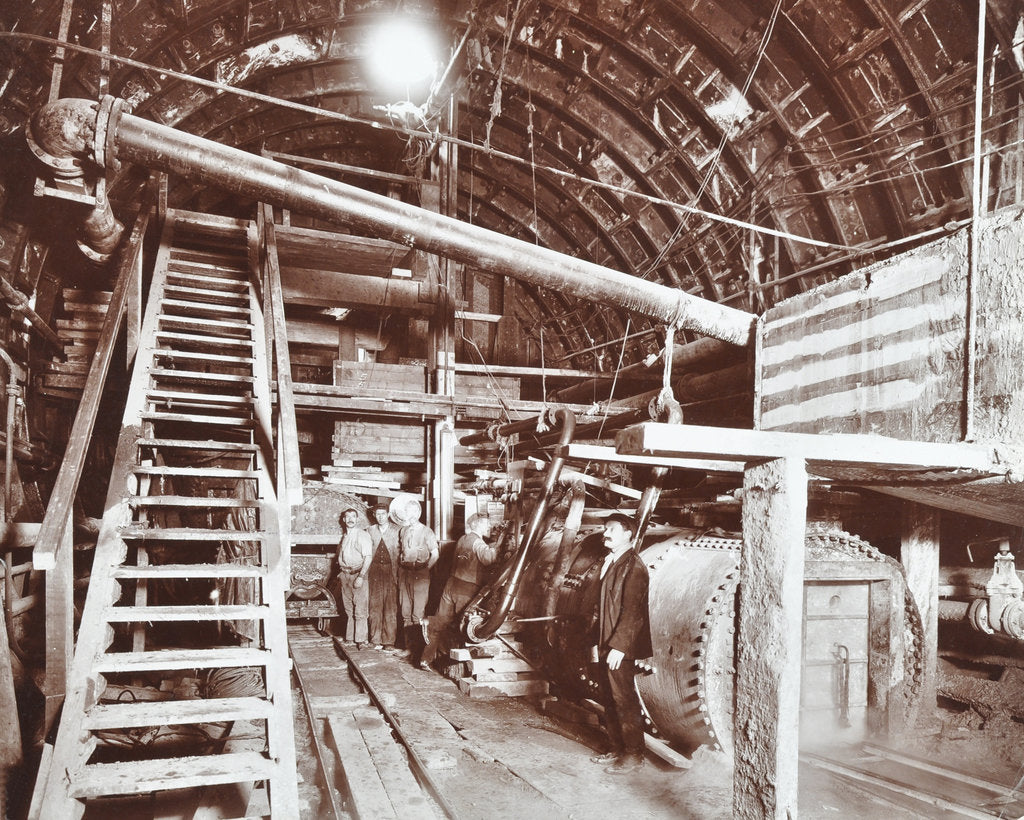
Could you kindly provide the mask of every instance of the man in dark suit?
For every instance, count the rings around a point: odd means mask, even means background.
[[[611,746],[609,753],[592,758],[593,762],[611,763],[604,771],[615,774],[624,774],[640,768],[644,761],[644,734],[642,709],[634,683],[635,661],[651,657],[652,651],[648,604],[648,571],[638,554],[630,547],[637,527],[632,518],[620,513],[613,513],[604,521],[604,545],[609,551],[602,566],[599,605],[597,659],[606,683],[606,725]]]

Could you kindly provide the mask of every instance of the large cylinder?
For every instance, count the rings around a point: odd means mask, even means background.
[[[898,563],[851,535],[835,530],[809,529],[806,542],[807,564],[802,720],[818,740],[828,737],[841,740],[866,733],[886,710],[912,711],[919,691],[920,622]],[[648,730],[688,754],[703,744],[731,751],[734,700],[736,617],[740,538],[687,530],[652,535],[640,553],[650,573],[649,604],[653,647],[653,673],[637,675],[637,685],[645,708]],[[579,698],[596,698],[599,693],[596,671],[588,659],[595,632],[601,563],[606,553],[597,528],[582,530],[568,570],[558,590],[554,625],[545,630],[543,657],[547,673],[563,692]],[[547,569],[537,563],[535,582],[523,584],[525,589],[544,589]],[[523,618],[534,613],[535,603],[525,596],[516,609]],[[883,646],[877,643],[876,633],[888,636]],[[839,691],[840,680],[845,681],[846,692]]]

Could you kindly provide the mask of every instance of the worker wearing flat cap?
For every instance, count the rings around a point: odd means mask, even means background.
[[[591,758],[592,762],[609,763],[605,771],[612,774],[623,774],[639,768],[644,763],[644,734],[642,709],[634,682],[636,672],[635,661],[650,657],[652,653],[648,603],[649,578],[647,569],[637,552],[631,547],[637,525],[629,515],[614,513],[605,519],[603,541],[608,553],[602,564],[598,619],[598,639],[596,655],[604,682],[606,727],[611,748],[606,754]]]

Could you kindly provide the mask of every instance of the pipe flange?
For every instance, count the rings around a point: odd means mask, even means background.
[[[475,644],[487,639],[486,637],[478,635],[478,630],[483,624],[485,619],[479,611],[474,611],[466,616],[465,622],[464,633],[468,641]]]
[[[977,598],[971,604],[968,610],[968,619],[973,628],[986,634],[995,634],[989,622],[989,609],[987,599],[981,598]]]
[[[26,127],[24,131],[27,146],[36,159],[48,168],[55,178],[64,179],[78,179],[84,176],[83,164],[79,158],[70,155],[62,156],[56,156],[43,149],[35,139],[32,128]]]
[[[119,121],[127,105],[126,100],[108,94],[100,101],[96,124],[96,135],[94,143],[94,157],[97,164],[115,171],[120,169],[120,163],[116,158],[116,145],[115,138],[118,128]]]
[[[101,252],[92,247],[84,239],[76,239],[76,245],[81,253],[91,261],[100,264],[104,264],[112,258],[112,252]]]
[[[1004,607],[1000,620],[1000,626],[1002,631],[1008,635],[1018,640],[1024,638],[1024,603],[1020,600],[1013,600]]]

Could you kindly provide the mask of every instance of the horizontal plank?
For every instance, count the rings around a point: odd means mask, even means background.
[[[162,507],[166,506],[177,507],[216,508],[247,508],[258,507],[261,502],[257,499],[226,498],[171,495],[153,495],[149,496],[129,496],[130,505],[136,507]]]
[[[200,477],[240,478],[257,478],[262,474],[255,470],[234,469],[218,467],[188,467],[139,465],[131,467],[131,472],[141,475],[177,476]]]
[[[151,411],[140,414],[142,420],[157,422],[177,422],[215,425],[248,429],[255,427],[255,422],[252,418],[232,416],[156,412]]]
[[[173,298],[191,297],[184,300],[191,301],[197,299],[207,301],[212,301],[218,304],[231,304],[248,306],[250,302],[247,289],[224,290],[219,288],[213,288],[167,283],[164,287],[164,295]]]
[[[266,574],[265,567],[226,563],[222,564],[205,564],[151,564],[140,566],[121,566],[112,571],[113,577],[119,579],[184,579],[247,578],[258,578]]]
[[[206,723],[251,719],[256,720],[266,719],[273,713],[273,704],[266,699],[255,697],[230,697],[225,698],[190,700],[143,701],[124,701],[112,704],[100,704],[91,708],[84,718],[84,728],[90,730]]]
[[[150,376],[156,379],[164,381],[171,381],[209,383],[226,383],[249,384],[254,383],[254,377],[246,374],[226,373],[216,373],[158,368],[150,369]]]
[[[1002,462],[993,447],[966,443],[940,443],[908,441],[873,435],[793,433],[657,423],[651,422],[632,426],[617,432],[615,451],[626,455],[716,459],[741,462],[789,457],[805,459],[809,464],[874,464],[892,468],[967,469],[994,475],[1006,474],[1011,466]]]
[[[222,394],[182,391],[176,391],[157,388],[147,390],[146,395],[149,401],[177,403],[184,404],[213,404],[236,405],[251,405],[253,400],[250,396],[231,394]]]
[[[155,349],[154,356],[161,359],[165,358],[199,360],[207,362],[215,362],[241,366],[251,366],[253,361],[252,355],[244,356],[225,354],[216,354],[194,351],[166,349]]]
[[[571,460],[611,462],[630,464],[642,464],[646,466],[658,466],[714,472],[742,472],[743,466],[740,462],[711,459],[697,459],[627,455],[618,452],[611,446],[570,443],[567,456]]]
[[[264,533],[229,529],[175,528],[169,528],[155,527],[151,528],[133,527],[126,527],[121,532],[122,539],[131,540],[162,540],[185,541],[251,541],[262,540],[266,537]]]
[[[266,666],[272,661],[273,657],[271,653],[265,650],[235,647],[225,647],[212,649],[188,649],[158,650],[138,652],[104,653],[96,659],[93,669],[99,673],[109,673],[121,671],[139,672],[144,671],[195,669],[223,667]]]
[[[253,326],[250,322],[172,315],[163,313],[158,315],[158,321],[161,328],[172,328],[185,329],[194,328],[199,332],[209,335],[219,334],[246,334],[250,332]]]
[[[247,452],[254,453],[259,449],[258,445],[247,442],[237,442],[218,440],[204,440],[157,438],[141,438],[137,443],[140,448],[146,448],[161,449],[159,448],[217,450]]]
[[[267,617],[268,610],[266,606],[204,604],[200,605],[130,606],[116,606],[107,610],[106,620],[111,623],[128,623],[198,621],[261,620]]]
[[[192,788],[207,785],[261,781],[271,778],[279,766],[256,751],[191,757],[122,762],[87,765],[71,779],[70,793],[73,798],[84,799],[121,794],[142,794],[158,790]]]
[[[182,313],[187,314],[232,316],[238,319],[248,319],[251,315],[250,306],[195,301],[187,299],[164,298],[160,304],[164,315],[178,315]]]
[[[157,330],[155,334],[157,341],[175,345],[188,344],[217,349],[227,346],[234,347],[251,348],[255,342],[250,338],[226,336],[219,336],[215,337],[167,330]]]
[[[238,279],[219,277],[196,271],[180,271],[170,270],[168,274],[168,283],[175,282],[187,282],[203,288],[232,293],[248,294],[249,286],[247,282]]]

